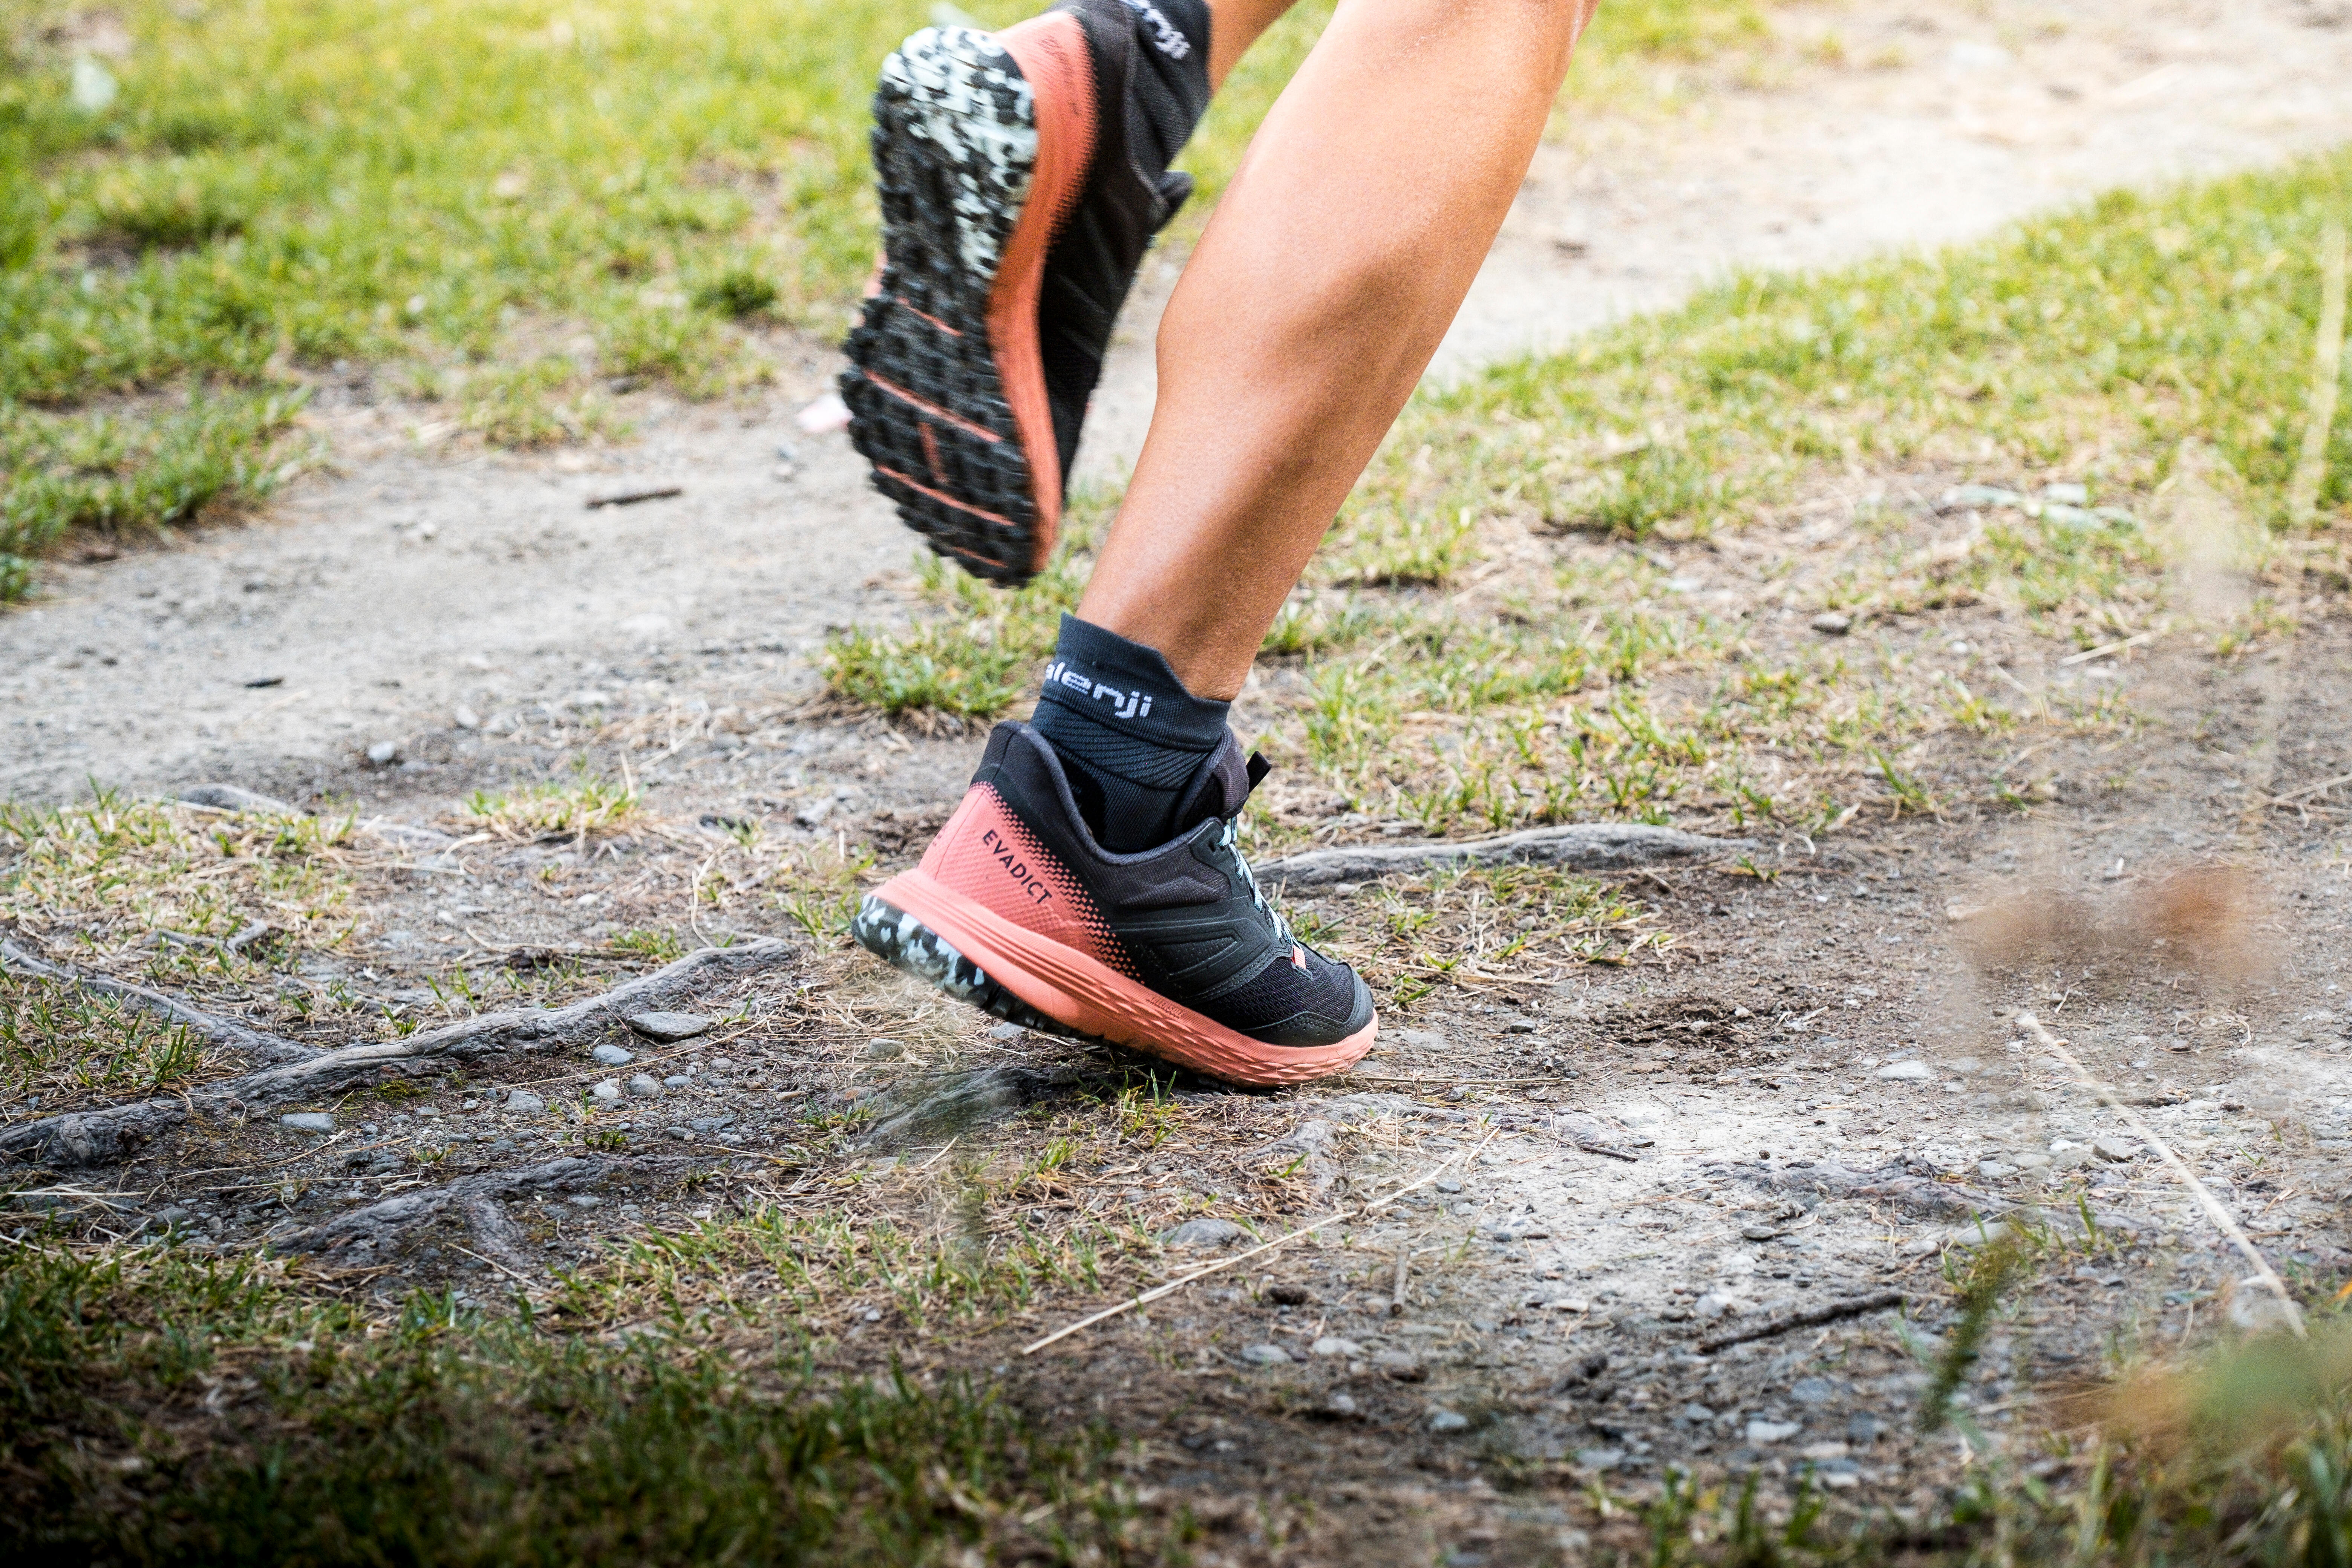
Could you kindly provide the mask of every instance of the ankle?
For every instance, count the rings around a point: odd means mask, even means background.
[[[1103,849],[1130,854],[1157,847],[1190,826],[1179,820],[1202,771],[1228,742],[1229,703],[1193,697],[1156,650],[1066,614],[1054,658],[1049,661],[1031,726],[1062,761],[1084,820]]]

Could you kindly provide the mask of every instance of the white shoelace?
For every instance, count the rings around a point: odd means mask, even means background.
[[[1238,816],[1223,820],[1219,846],[1232,850],[1235,863],[1255,905],[1273,923],[1277,940],[1286,942],[1293,941],[1292,933],[1283,914],[1270,903],[1257,883],[1245,857],[1238,848]]]

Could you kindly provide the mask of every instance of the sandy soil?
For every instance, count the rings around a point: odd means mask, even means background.
[[[633,703],[775,704],[807,687],[806,650],[833,625],[890,613],[874,581],[904,567],[909,549],[840,437],[803,437],[789,419],[830,374],[829,349],[785,353],[789,369],[764,402],[716,409],[642,400],[639,443],[610,452],[499,457],[430,444],[436,412],[389,403],[369,382],[321,388],[314,423],[337,460],[254,521],[110,563],[57,565],[37,606],[0,617],[0,797],[57,799],[98,782],[151,789],[221,776],[287,790],[350,787],[371,744],[427,750],[464,706],[484,716],[630,684]],[[1807,265],[1981,233],[2025,211],[2107,187],[2265,163],[2352,136],[2352,28],[2324,3],[1991,5],[1965,16],[1863,0],[1781,12],[1776,46],[1706,73],[1665,73],[1655,110],[1566,121],[1561,139],[1543,150],[1434,374],[1565,339],[1614,315],[1666,304],[1728,268]],[[1139,449],[1151,396],[1150,332],[1174,274],[1172,261],[1150,262],[1096,407],[1082,471],[1115,476]],[[588,512],[587,497],[654,479],[683,483],[681,499]]]

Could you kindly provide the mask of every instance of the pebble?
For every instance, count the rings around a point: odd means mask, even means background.
[[[1243,1360],[1255,1365],[1288,1364],[1292,1357],[1279,1346],[1269,1344],[1260,1344],[1245,1347],[1240,1353]]]
[[[1315,1341],[1311,1347],[1312,1354],[1320,1357],[1341,1357],[1355,1358],[1362,1355],[1364,1349],[1357,1342],[1339,1336],[1325,1336]]]
[[[658,1096],[662,1091],[662,1084],[649,1074],[640,1073],[633,1076],[628,1081],[627,1088],[630,1093],[643,1097]]]
[[[663,1079],[664,1086],[670,1089],[683,1089],[688,1087],[692,1081],[689,1076],[677,1073]]]
[[[1790,1396],[1801,1404],[1816,1405],[1827,1403],[1837,1395],[1838,1386],[1829,1379],[1821,1377],[1809,1377],[1799,1381],[1790,1388]]]
[[[1916,1060],[1906,1060],[1890,1063],[1877,1069],[1875,1076],[1880,1079],[1902,1081],[1929,1081],[1933,1076],[1932,1070],[1923,1062]]]
[[[902,1041],[890,1038],[876,1038],[868,1043],[863,1053],[865,1059],[878,1060],[893,1058],[902,1056],[906,1048]]]
[[[1709,1292],[1700,1295],[1694,1303],[1692,1310],[1695,1318],[1701,1321],[1711,1321],[1737,1313],[1741,1308],[1741,1304],[1735,1297],[1717,1292]]]
[[[1361,891],[1360,884],[1343,881],[1333,885],[1332,890],[1335,895],[1340,897],[1354,897]]]
[[[1399,1351],[1383,1351],[1372,1357],[1372,1366],[1394,1381],[1412,1383],[1423,1382],[1426,1373],[1418,1357],[1410,1352]]]
[[[628,1016],[625,1021],[633,1031],[657,1043],[670,1043],[698,1037],[708,1032],[712,1027],[712,1020],[703,1016],[679,1012],[647,1012]]]
[[[601,1206],[603,1200],[593,1194],[581,1194],[571,1195],[566,1201],[572,1205],[584,1209]]]
[[[600,1044],[592,1050],[592,1058],[602,1065],[616,1068],[628,1065],[635,1060],[635,1054],[622,1047],[609,1044]]]
[[[595,1084],[591,1091],[592,1096],[598,1100],[607,1102],[617,1102],[624,1097],[618,1082],[607,1079]]]
[[[1746,1426],[1745,1434],[1748,1443],[1753,1446],[1761,1446],[1779,1442],[1797,1434],[1801,1428],[1800,1424],[1791,1422],[1778,1422],[1762,1419],[1751,1419]]]
[[[545,1101],[537,1094],[522,1089],[516,1089],[510,1093],[506,1103],[506,1109],[512,1112],[527,1114],[537,1113],[545,1110]]]
[[[328,1133],[335,1131],[336,1123],[332,1115],[322,1112],[299,1112],[280,1116],[281,1124],[292,1130],[318,1133]]]
[[[1977,1173],[1983,1180],[1993,1181],[2003,1180],[2018,1174],[2018,1167],[2001,1161],[1990,1159],[1978,1162]]]
[[[1751,1223],[1742,1226],[1740,1234],[1746,1239],[1752,1241],[1766,1241],[1777,1238],[1782,1233],[1776,1226],[1760,1223]]]
[[[2137,1144],[2118,1138],[2103,1137],[2094,1141],[2093,1151],[2100,1159],[2118,1163],[2126,1163],[2138,1158],[2142,1151]]]
[[[1212,1217],[1202,1217],[1183,1222],[1162,1234],[1160,1240],[1163,1246],[1173,1247],[1223,1247],[1242,1238],[1246,1234],[1242,1226],[1229,1220]]]
[[[1433,1184],[1437,1191],[1450,1194],[1462,1193],[1463,1184],[1457,1179],[1447,1177],[1439,1179]]]
[[[470,731],[479,729],[481,721],[478,713],[468,705],[459,704],[453,709],[452,719],[455,726],[461,730]]]
[[[1822,634],[1833,636],[1844,636],[1851,630],[1852,621],[1847,616],[1830,610],[1815,616],[1810,623],[1812,629]]]
[[[1433,1405],[1430,1408],[1427,1419],[1428,1429],[1436,1433],[1450,1433],[1466,1430],[1470,1424],[1466,1416],[1445,1407]]]
[[[390,765],[399,759],[400,752],[398,743],[387,741],[370,744],[365,751],[366,761],[372,765],[382,767]]]
[[[1324,1409],[1330,1415],[1340,1416],[1354,1416],[1360,1413],[1360,1408],[1356,1401],[1344,1391],[1333,1391],[1325,1402]]]
[[[1511,1035],[1527,1035],[1536,1033],[1538,1026],[1535,1021],[1525,1017],[1516,1017],[1507,1021],[1504,1026],[1506,1033]]]

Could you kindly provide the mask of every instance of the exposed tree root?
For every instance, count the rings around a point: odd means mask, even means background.
[[[557,1009],[520,1009],[490,1013],[395,1041],[372,1042],[325,1051],[191,1090],[175,1099],[159,1099],[48,1117],[0,1131],[0,1156],[66,1167],[111,1163],[192,1115],[246,1116],[292,1102],[320,1099],[364,1084],[435,1070],[436,1061],[478,1059],[513,1048],[529,1051],[584,1044],[619,1026],[627,1015],[670,1006],[719,980],[755,974],[790,962],[799,954],[795,946],[764,938],[738,947],[705,949],[596,996]]]
[[[1606,871],[1755,850],[1756,840],[1714,838],[1663,826],[1602,823],[1540,828],[1485,839],[1341,847],[1308,852],[1265,864],[1255,874],[1265,885],[1301,887],[1368,880],[1442,867],[1465,868],[1503,865],[1549,866],[1570,870]]]
[[[261,1062],[282,1063],[310,1060],[323,1055],[320,1048],[253,1029],[249,1026],[196,1009],[153,990],[42,960],[11,941],[0,940],[0,959],[8,969],[112,996],[192,1030],[219,1045],[243,1051]]]
[[[595,1156],[564,1157],[520,1169],[464,1177],[442,1186],[404,1193],[273,1240],[273,1249],[284,1253],[339,1253],[378,1247],[455,1207],[466,1215],[476,1237],[501,1265],[520,1273],[532,1268],[517,1244],[518,1232],[498,1206],[498,1200],[524,1193],[585,1189],[624,1165],[620,1160]]]

